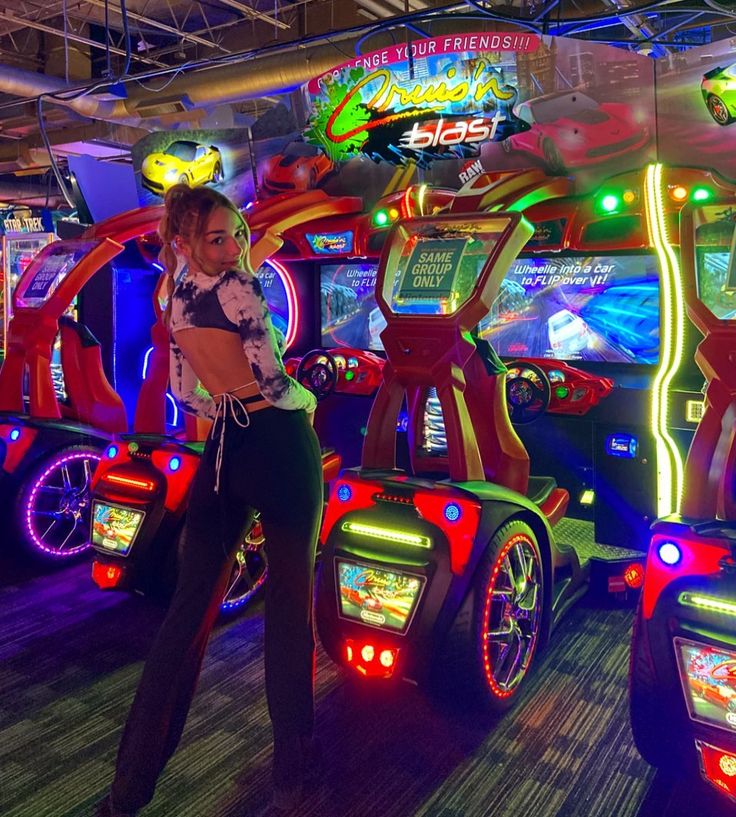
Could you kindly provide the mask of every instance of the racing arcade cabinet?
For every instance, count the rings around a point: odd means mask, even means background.
[[[530,224],[516,212],[422,217],[398,223],[387,239],[379,268],[376,297],[388,325],[382,335],[388,359],[368,423],[361,468],[348,470],[337,480],[326,513],[322,533],[323,551],[317,595],[317,627],[330,658],[364,676],[425,680],[433,669],[468,683],[468,691],[494,711],[510,706],[531,666],[536,650],[544,645],[554,619],[584,591],[585,579],[573,550],[555,547],[550,527],[564,515],[569,495],[548,478],[529,478],[529,459],[509,420],[504,391],[504,371],[489,350],[477,345],[470,332],[491,307],[506,271],[533,231]],[[448,443],[444,463],[426,455],[417,438],[429,393],[435,387],[442,407]],[[395,468],[396,420],[405,396],[409,410],[409,446],[413,474]]]
[[[634,626],[630,672],[630,714],[635,743],[645,760],[660,768],[696,770],[709,782],[736,801],[736,457],[736,212],[732,198],[722,203],[682,211],[681,232],[686,313],[704,337],[697,350],[695,359],[707,382],[704,411],[687,456],[680,513],[659,519],[653,527],[642,595]]]

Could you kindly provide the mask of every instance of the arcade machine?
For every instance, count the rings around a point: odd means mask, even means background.
[[[56,238],[54,232],[14,233],[3,234],[1,250],[2,256],[2,285],[0,289],[0,296],[2,300],[2,313],[0,317],[2,321],[2,349],[0,349],[0,360],[4,355],[7,344],[7,330],[12,314],[12,299],[13,293],[21,276],[32,259],[40,250]]]
[[[710,783],[736,801],[736,502],[735,483],[736,451],[736,368],[736,210],[733,195],[702,207],[690,206],[683,210],[681,228],[684,299],[688,315],[703,337],[695,357],[707,383],[704,410],[687,456],[680,512],[658,519],[652,529],[643,590],[634,625],[629,679],[631,724],[637,748],[648,762],[660,768],[696,770]]]
[[[680,277],[677,248],[677,216],[684,203],[729,193],[731,188],[705,171],[651,165],[643,170],[611,178],[590,196],[572,196],[562,188],[540,201],[533,186],[523,186],[505,198],[504,207],[521,210],[535,226],[535,234],[506,274],[498,298],[479,326],[479,337],[490,342],[506,364],[511,418],[537,469],[552,475],[571,495],[570,505],[563,526],[566,541],[609,563],[601,590],[620,593],[641,584],[643,557],[649,541],[648,528],[654,518],[672,510],[681,489],[682,463],[700,414],[702,375],[690,362],[697,338],[685,328],[677,306]],[[490,183],[480,176],[465,187],[453,204],[452,211],[481,209]],[[440,449],[445,440],[437,432],[437,406],[429,405],[429,443]],[[602,388],[606,399],[590,400]]]
[[[499,212],[491,214],[450,214],[399,221],[390,234],[378,270],[376,298],[387,325],[382,334],[387,360],[369,419],[361,467],[344,471],[335,484],[322,526],[323,548],[317,598],[317,625],[323,645],[331,658],[367,677],[425,679],[438,667],[495,711],[509,706],[558,617],[587,587],[574,549],[557,545],[551,529],[564,514],[569,496],[548,477],[529,478],[529,458],[510,422],[506,404],[504,367],[490,349],[470,334],[495,301],[507,269],[534,231],[519,213]],[[411,471],[396,468],[396,419],[406,398],[410,439],[422,424],[430,390],[435,390],[442,409],[447,440],[446,456],[440,458],[410,442]]]
[[[155,229],[161,212],[150,209],[127,214],[91,228],[80,239],[52,242],[34,257],[18,281],[13,297],[13,315],[8,328],[8,343],[0,377],[0,477],[3,502],[13,540],[30,556],[45,559],[62,559],[74,556],[89,546],[87,515],[91,474],[112,434],[127,430],[127,417],[124,403],[108,382],[102,363],[99,343],[87,328],[67,315],[70,307],[88,280],[123,250],[125,240]],[[53,375],[53,349],[59,336],[64,387],[62,396]]]
[[[550,558],[552,569],[542,573],[538,590],[551,612],[532,636],[523,609],[528,600],[516,598],[513,578],[535,560],[512,548],[494,562],[496,575],[511,584],[502,595],[507,605],[499,611],[485,574],[471,575],[476,563],[466,560],[469,544],[464,525],[452,526],[464,517],[479,550],[503,533],[503,522],[479,538],[477,518],[443,497],[449,518],[427,504],[415,478],[449,476],[453,484],[452,446],[458,444],[458,418],[448,415],[447,398],[423,381],[424,392],[409,392],[408,446],[412,470],[395,476],[369,473],[368,467],[395,468],[392,446],[377,456],[369,422],[361,470],[347,473],[336,482],[323,527],[324,567],[319,587],[320,630],[331,657],[361,674],[419,679],[441,666],[444,651],[464,626],[466,668],[473,648],[483,659],[486,702],[492,709],[514,695],[532,660],[528,645],[542,641],[570,598],[562,577],[578,588],[580,575],[597,590],[618,591],[620,574],[634,587],[642,582],[643,536],[649,519],[677,496],[677,432],[693,435],[684,425],[686,399],[701,401],[702,395],[692,387],[680,395],[670,386],[679,372],[685,338],[677,307],[680,278],[676,255],[666,235],[683,202],[727,189],[706,174],[651,166],[640,176],[619,178],[589,201],[561,196],[533,204],[531,187],[506,196],[507,207],[517,200],[535,223],[535,233],[496,290],[487,319],[484,312],[472,342],[481,350],[489,337],[509,359],[505,387],[508,410],[537,470],[536,456],[564,489],[583,492],[583,477],[603,498],[593,524],[554,512],[554,531],[532,529],[540,552],[574,553],[567,565]],[[420,343],[401,342],[389,349],[391,321],[399,319],[402,329],[418,319],[406,311],[399,281],[404,259],[393,243],[376,294],[389,327],[384,332],[391,372],[396,356],[416,354],[415,347],[426,346],[424,366],[440,359],[444,345],[426,327]],[[489,462],[498,454],[498,397],[487,384],[483,408],[460,417],[463,436],[471,424],[480,446],[489,445]],[[465,389],[466,401],[485,378],[503,390],[504,366],[486,349],[485,369]],[[463,554],[449,576],[437,566],[447,548]],[[521,671],[495,666],[488,649],[520,663]],[[535,286],[553,300],[543,310],[525,291]],[[613,276],[620,258],[633,258],[638,265],[632,273]],[[637,348],[642,359],[635,377],[622,364]],[[470,220],[472,208],[458,196],[451,208]],[[569,354],[568,363],[552,358],[552,341]],[[661,292],[662,310],[652,304],[652,278]],[[388,507],[407,505],[409,517],[388,515]],[[615,352],[621,367],[612,371],[605,358]],[[392,420],[394,405],[372,410]],[[549,256],[552,248],[573,250],[567,257]],[[595,297],[614,289],[606,303],[596,303]],[[581,290],[577,297],[562,288],[569,283]],[[486,468],[488,481],[500,482],[494,470]],[[410,221],[400,229],[409,244]],[[617,507],[622,536],[612,513]],[[550,321],[560,311],[567,320]],[[514,360],[514,354],[540,354]],[[640,348],[629,337],[643,337]],[[539,428],[538,440],[526,431]],[[636,491],[645,494],[637,506]],[[658,356],[646,358],[654,346]],[[656,345],[661,324],[661,349]]]

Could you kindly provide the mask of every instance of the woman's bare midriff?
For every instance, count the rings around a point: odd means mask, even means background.
[[[238,334],[221,329],[196,327],[181,330],[174,333],[174,340],[181,350],[204,388],[213,396],[227,392],[243,398],[258,394],[259,388],[248,360],[241,346],[241,340]]]

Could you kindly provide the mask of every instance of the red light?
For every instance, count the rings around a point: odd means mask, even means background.
[[[115,484],[130,488],[134,488],[150,493],[156,490],[156,485],[153,480],[130,477],[114,473],[107,473],[104,477],[105,481]]]
[[[731,797],[736,799],[736,755],[701,741],[695,741],[700,755],[701,773],[707,781],[721,790]]]
[[[115,565],[106,565],[94,560],[92,567],[92,578],[96,585],[101,589],[110,589],[118,587],[124,575],[124,567]]]
[[[421,517],[440,528],[448,538],[450,545],[451,571],[457,575],[462,574],[468,562],[480,519],[480,503],[455,493],[435,489],[430,492],[417,491],[414,496],[414,503]],[[453,521],[448,520],[444,512],[449,502],[456,505],[460,512],[458,518]]]
[[[396,668],[400,649],[377,646],[370,643],[357,644],[351,639],[346,639],[344,646],[346,662],[363,677],[377,679],[387,679],[391,678]]]
[[[379,492],[381,487],[379,483],[366,480],[344,478],[340,481],[349,487],[352,493],[350,499],[341,501],[338,497],[336,492],[332,491],[324,516],[320,538],[320,542],[325,545],[332,529],[337,521],[348,512],[371,507],[375,504],[374,495]]]
[[[643,586],[644,578],[644,567],[639,563],[632,563],[626,567],[623,574],[626,585],[632,589],[638,589]]]
[[[379,656],[379,660],[382,666],[389,668],[393,666],[395,659],[395,655],[394,651],[386,649],[387,650],[382,650]]]

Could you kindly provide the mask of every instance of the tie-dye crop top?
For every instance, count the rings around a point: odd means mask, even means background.
[[[180,330],[192,328],[217,328],[239,334],[244,352],[250,364],[262,395],[276,407],[289,410],[305,409],[312,412],[316,406],[315,396],[287,374],[282,363],[283,337],[272,324],[270,313],[259,280],[252,275],[234,269],[217,276],[189,272],[173,290],[170,325],[170,381],[173,394],[186,410],[201,417],[212,419],[215,413],[215,402],[202,385],[172,337]]]

